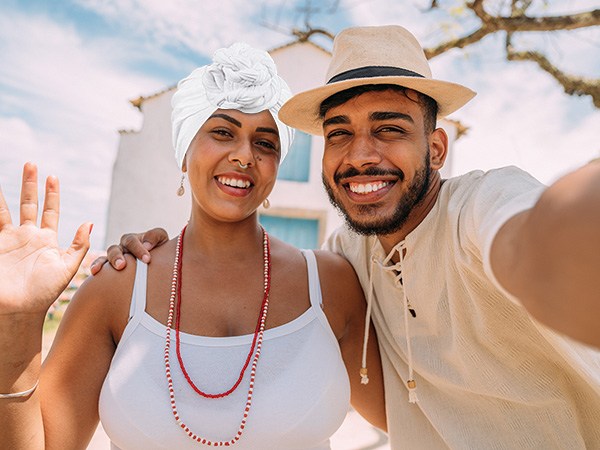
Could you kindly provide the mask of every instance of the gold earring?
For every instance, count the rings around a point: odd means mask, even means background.
[[[180,182],[180,186],[177,191],[177,195],[179,196],[183,196],[185,192],[184,185],[185,174],[182,174],[181,180]]]
[[[268,198],[266,198],[263,202],[262,204],[263,208],[268,209],[270,208],[270,202]]]

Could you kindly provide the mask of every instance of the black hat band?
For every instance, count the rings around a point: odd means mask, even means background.
[[[327,84],[338,82],[351,79],[364,78],[369,78],[391,76],[404,76],[425,78],[423,75],[403,68],[383,66],[368,66],[349,70],[336,75],[329,80]]]

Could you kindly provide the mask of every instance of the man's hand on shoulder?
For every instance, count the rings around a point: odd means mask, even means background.
[[[167,242],[169,239],[168,233],[163,228],[155,228],[143,233],[129,233],[122,236],[119,245],[112,245],[108,247],[106,256],[98,257],[92,264],[90,269],[93,276],[99,273],[105,263],[109,262],[111,266],[117,270],[121,270],[125,268],[127,264],[124,254],[129,252],[135,257],[146,263],[150,263],[151,259],[150,250]]]

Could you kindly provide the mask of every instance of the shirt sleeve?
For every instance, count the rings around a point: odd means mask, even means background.
[[[499,230],[508,220],[516,215],[533,207],[546,187],[542,183],[526,172],[513,166],[491,170],[483,174],[468,199],[466,211],[470,213],[470,232],[481,252],[484,270],[489,279],[513,302],[520,303],[515,297],[505,290],[496,278],[492,270],[490,257],[492,244]]]

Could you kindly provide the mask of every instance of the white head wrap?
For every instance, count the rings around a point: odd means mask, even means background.
[[[294,129],[282,123],[278,118],[279,109],[292,95],[291,90],[282,78],[277,75],[275,63],[267,52],[255,49],[243,43],[236,43],[229,47],[217,50],[214,55],[212,64],[196,69],[186,78],[179,82],[177,91],[172,98],[172,135],[177,163],[181,169],[189,145],[199,129],[216,109],[235,109],[245,113],[257,113],[269,109],[278,129],[281,146],[281,162],[287,153],[293,140]]]

